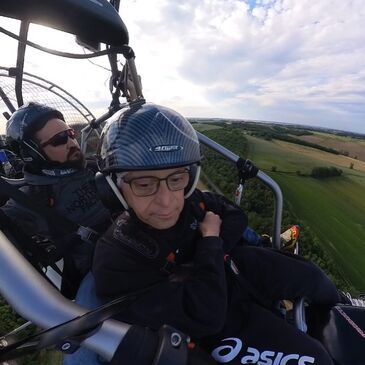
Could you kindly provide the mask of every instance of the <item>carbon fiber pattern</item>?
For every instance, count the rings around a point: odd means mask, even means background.
[[[168,108],[151,104],[138,104],[130,106],[122,111],[118,119],[114,118],[108,122],[103,131],[100,155],[100,167],[103,172],[117,171],[162,169],[177,166],[188,165],[200,161],[201,158],[198,137],[190,124],[183,116]]]

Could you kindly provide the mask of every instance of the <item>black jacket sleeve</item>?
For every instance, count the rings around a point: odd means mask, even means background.
[[[152,289],[143,294],[115,318],[123,321],[156,329],[164,324],[168,324],[197,338],[216,333],[224,326],[227,305],[226,284],[224,265],[224,257],[221,239],[216,237],[208,237],[198,240],[193,265],[187,276],[177,279],[176,275],[166,276],[157,268],[143,262],[120,241],[113,238],[103,238],[97,244],[93,266],[97,295],[105,302],[120,296],[155,284]]]
[[[196,191],[192,197],[192,204],[199,204],[201,201],[207,211],[211,211],[219,215],[222,220],[220,235],[224,242],[224,252],[229,253],[241,239],[244,231],[246,229],[248,221],[247,216],[241,208],[223,196],[213,193],[196,190]]]

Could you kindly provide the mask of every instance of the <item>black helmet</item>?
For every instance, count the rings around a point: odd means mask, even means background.
[[[8,121],[7,120],[6,131],[7,137],[12,149],[23,159],[25,163],[44,165],[47,160],[47,158],[34,139],[34,134],[44,126],[50,119],[55,118],[65,121],[62,113],[52,108],[45,105],[33,102],[27,103],[14,112]]]
[[[106,124],[102,132],[99,159],[99,166],[102,172],[106,173],[111,172],[139,170],[156,170],[195,164],[201,160],[200,148],[197,134],[189,122],[180,114],[168,108],[149,103],[133,103],[123,109]]]
[[[103,178],[101,174],[97,176],[97,182],[99,194],[107,206],[112,206],[113,196],[117,196],[124,208],[128,210],[128,205],[116,185],[115,173],[124,171],[143,170],[158,170],[190,165],[190,180],[185,192],[185,198],[191,195],[195,188],[199,178],[201,157],[199,141],[196,132],[188,121],[180,114],[166,107],[140,101],[131,104],[117,113],[108,121],[103,130],[99,147],[99,167],[105,177]]]

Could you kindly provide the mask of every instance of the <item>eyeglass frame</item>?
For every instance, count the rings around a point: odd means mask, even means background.
[[[68,141],[69,138],[74,139],[75,139],[75,131],[73,128],[69,128],[67,129],[66,129],[57,133],[48,140],[47,141],[40,144],[38,145],[42,148],[47,147],[45,146],[51,145],[54,147],[59,147],[57,146],[65,145]],[[60,143],[55,145],[51,144],[53,143],[55,138],[64,133],[66,133],[67,137],[67,138],[64,143]]]
[[[190,170],[186,167],[185,170],[180,172],[174,172],[170,174],[164,178],[159,178],[155,176],[141,176],[133,178],[127,180],[126,181],[125,176],[116,177],[118,177],[118,181],[121,181],[129,185],[131,190],[135,196],[140,197],[146,197],[155,195],[159,190],[161,182],[161,181],[165,181],[166,183],[167,188],[171,191],[178,191],[183,190],[189,185],[190,177]],[[131,183],[136,180],[140,179],[144,179],[142,178],[151,178],[155,179],[156,182],[157,180],[156,188],[153,193],[146,195],[142,195],[136,194]],[[168,182],[168,178],[174,175],[178,175],[179,174],[188,174],[188,178],[189,177],[185,186],[179,189],[175,189],[175,190],[171,189]]]

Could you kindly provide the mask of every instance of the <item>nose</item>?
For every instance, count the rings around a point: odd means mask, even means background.
[[[159,204],[160,206],[167,207],[171,204],[171,199],[172,193],[168,188],[166,182],[167,181],[161,181],[160,184],[159,188],[154,197],[155,198],[155,202]]]
[[[76,138],[73,139],[69,137],[67,143],[68,148],[72,147],[76,147],[75,146],[79,148],[80,147],[78,142],[77,142]]]

